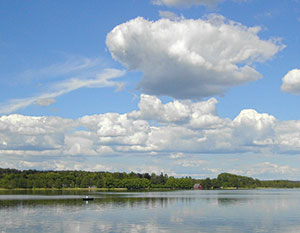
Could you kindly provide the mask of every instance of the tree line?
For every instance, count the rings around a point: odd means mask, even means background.
[[[58,189],[65,188],[126,188],[129,190],[141,190],[153,188],[185,189],[190,189],[193,187],[195,180],[190,177],[180,178],[168,177],[168,175],[161,173],[160,175],[145,173],[141,174],[132,172],[128,173],[122,172],[99,172],[77,171],[49,171],[27,170],[22,171],[14,169],[0,169],[0,188],[12,189],[17,188],[25,188],[29,189],[38,188],[54,188]]]
[[[204,179],[195,179],[190,177],[176,178],[162,173],[158,175],[154,173],[136,173],[132,172],[128,173],[122,172],[99,172],[77,171],[46,171],[30,170],[4,169],[0,168],[0,188],[10,189],[21,188],[27,189],[42,188],[55,188],[57,189],[68,188],[126,188],[129,190],[144,190],[157,188],[172,189],[192,189],[195,184],[201,184],[202,189],[247,188],[251,189],[260,187],[271,188],[300,188],[300,182],[284,180],[277,180],[263,181],[249,177],[236,175],[228,173],[222,173],[213,179],[208,178]]]
[[[300,182],[298,181],[280,180],[260,180],[245,176],[241,176],[233,174],[227,173],[222,173],[217,176],[218,177],[213,179],[207,178],[205,179],[200,181],[201,185],[202,185],[203,189],[220,189],[233,188],[237,189],[241,188],[245,189],[266,188],[300,188]]]

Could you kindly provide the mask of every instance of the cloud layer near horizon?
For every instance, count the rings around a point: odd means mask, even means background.
[[[217,100],[213,98],[203,102],[180,101],[174,101],[163,104],[157,97],[142,94],[140,98],[139,109],[125,114],[111,113],[87,116],[73,120],[56,117],[40,117],[26,116],[14,114],[0,117],[0,155],[4,164],[6,157],[12,155],[29,156],[54,156],[59,159],[68,156],[100,157],[105,156],[125,156],[129,153],[139,154],[139,156],[161,156],[169,154],[170,162],[183,167],[198,167],[207,164],[201,159],[201,154],[236,153],[249,153],[259,154],[270,153],[283,154],[300,152],[300,121],[279,121],[273,116],[263,113],[258,113],[252,109],[244,109],[234,120],[218,117],[216,109]],[[185,154],[195,154],[199,156],[190,160]],[[270,167],[280,169],[274,165],[266,164]],[[67,167],[71,169],[71,162]],[[26,167],[26,161],[22,164]]]
[[[259,79],[262,75],[251,65],[256,62],[262,62],[274,56],[284,46],[273,40],[263,40],[258,37],[259,27],[247,27],[235,22],[227,20],[221,15],[209,15],[207,19],[182,19],[174,21],[167,19],[161,19],[157,21],[149,21],[141,17],[132,20],[117,26],[107,35],[106,44],[114,59],[120,62],[130,70],[143,71],[143,76],[138,88],[144,93],[154,95],[165,95],[180,99],[200,98],[224,94],[229,88]]]

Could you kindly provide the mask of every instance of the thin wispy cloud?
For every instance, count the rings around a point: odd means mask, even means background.
[[[53,98],[42,98],[40,99],[39,99],[36,101],[36,105],[37,104],[41,106],[48,106],[56,102],[57,101]]]
[[[170,7],[190,7],[193,5],[211,6],[215,6],[216,4],[225,1],[223,0],[152,0],[152,4],[157,5],[164,5]]]
[[[122,83],[114,80],[124,75],[125,71],[114,69],[103,69],[105,70],[91,72],[87,74],[89,76],[83,76],[68,78],[61,81],[54,82],[49,84],[47,90],[41,93],[36,94],[29,97],[21,98],[11,99],[6,102],[0,104],[0,114],[7,114],[15,112],[19,109],[27,107],[34,104],[37,104],[41,106],[48,106],[51,104],[56,102],[55,98],[81,88],[92,88],[115,87],[118,91],[122,87]],[[68,73],[62,69],[54,71],[53,66],[50,68],[46,68],[41,70],[37,72],[43,73],[46,70],[53,70],[52,73],[60,74],[61,72]],[[91,67],[86,64],[82,64],[81,66],[76,67],[81,70],[85,67]],[[68,71],[74,71],[74,67]]]
[[[159,11],[159,15],[161,18],[165,18],[176,21],[177,20],[181,20],[179,19],[183,18],[183,16],[179,17],[178,15],[173,12],[167,11]]]
[[[17,78],[21,80],[30,81],[37,80],[41,82],[48,79],[50,80],[58,78],[60,79],[65,78],[65,76],[75,75],[79,75],[84,73],[86,74],[91,72],[95,72],[95,70],[99,70],[99,68],[103,67],[103,63],[102,59],[98,58],[91,58],[79,56],[69,55],[63,54],[63,61],[59,62],[43,67],[26,69],[26,70],[16,75]]]

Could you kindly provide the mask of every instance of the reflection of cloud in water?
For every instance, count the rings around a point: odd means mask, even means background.
[[[205,232],[293,232],[299,232],[300,207],[300,191],[285,190],[283,195],[269,191],[251,190],[247,191],[230,191],[192,192],[157,193],[109,194],[94,194],[95,200],[87,204],[79,199],[35,200],[0,200],[0,225],[3,232],[68,232],[72,233],[81,232]]]

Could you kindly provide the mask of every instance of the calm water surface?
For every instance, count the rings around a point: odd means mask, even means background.
[[[91,192],[87,195],[95,197],[94,201],[86,202],[81,200],[88,192],[62,192],[4,191],[0,191],[0,232],[90,232],[223,232],[300,232],[300,190],[277,190],[226,190],[192,191],[156,192],[143,192],[139,193],[131,192],[114,193],[104,192]]]

